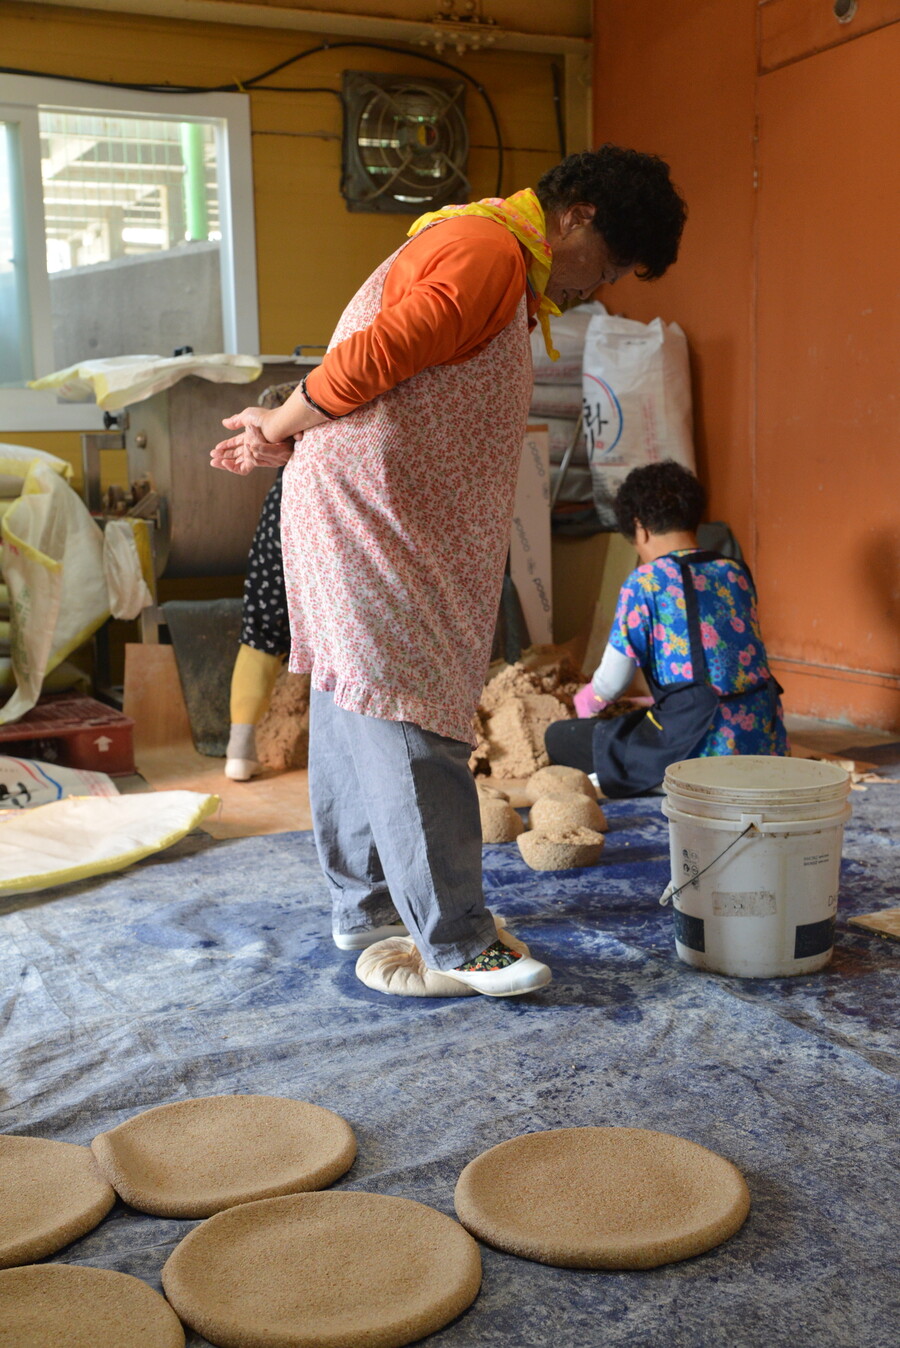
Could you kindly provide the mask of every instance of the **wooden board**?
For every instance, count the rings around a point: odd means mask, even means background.
[[[220,796],[222,803],[218,812],[199,826],[215,838],[252,836],[311,829],[308,793],[308,771],[304,769],[280,773],[266,772],[248,782],[233,782],[224,776],[224,758],[199,754],[192,743],[188,717],[171,646],[132,644],[126,645],[124,709],[134,720],[135,757],[138,771],[154,790],[191,790]]]

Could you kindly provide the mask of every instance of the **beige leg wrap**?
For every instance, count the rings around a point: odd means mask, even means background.
[[[232,676],[230,696],[230,719],[233,724],[256,724],[267,710],[278,674],[283,662],[283,657],[266,653],[243,644],[239,648]]]

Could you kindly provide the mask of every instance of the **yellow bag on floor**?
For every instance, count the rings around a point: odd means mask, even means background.
[[[80,645],[110,616],[102,556],[103,535],[82,501],[60,475],[38,460],[30,464],[21,495],[2,518],[2,572],[10,597],[10,655],[18,689],[0,711],[0,723],[15,721],[38,702],[44,677]]]
[[[70,797],[28,810],[0,811],[0,896],[27,893],[122,869],[151,854],[176,843],[219,807],[219,797],[188,791],[168,791],[108,797]]]
[[[32,462],[42,462],[70,482],[73,476],[73,469],[67,461],[46,451],[42,451],[29,446],[0,442],[0,497],[9,498],[18,496]]]

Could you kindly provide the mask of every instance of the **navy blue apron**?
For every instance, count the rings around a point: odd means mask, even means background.
[[[671,558],[679,564],[684,594],[694,680],[658,686],[648,669],[643,670],[655,702],[650,709],[639,709],[611,720],[598,720],[594,728],[592,745],[594,768],[600,788],[611,799],[639,795],[660,786],[668,765],[692,757],[713,723],[720,701],[742,699],[765,691],[773,707],[781,689],[774,679],[737,693],[719,694],[708,681],[708,670],[702,643],[697,598],[689,565],[722,559],[719,553],[698,550],[685,557]],[[730,559],[735,569],[742,565]]]

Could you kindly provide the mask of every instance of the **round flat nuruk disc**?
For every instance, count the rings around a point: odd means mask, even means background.
[[[743,1177],[732,1163],[699,1145],[674,1135],[641,1129],[588,1127],[532,1133],[503,1142],[474,1159],[461,1173],[455,1192],[456,1212],[466,1228],[489,1245],[524,1258],[562,1267],[626,1269],[645,1269],[697,1255],[730,1238],[741,1226],[749,1213],[750,1195]]]
[[[331,1111],[303,1101],[271,1096],[239,1095],[195,1098],[153,1108],[94,1138],[92,1149],[100,1169],[122,1198],[137,1209],[153,1215],[201,1219],[234,1205],[285,1194],[325,1188],[350,1169],[356,1154],[356,1141],[349,1123]]]
[[[457,1222],[431,1208],[404,1198],[357,1192],[300,1194],[243,1205],[218,1214],[192,1231],[174,1250],[162,1272],[165,1294],[185,1322],[220,1348],[398,1348],[439,1330],[466,1309],[477,1296],[481,1279],[481,1261],[477,1243]]]
[[[185,1335],[177,1316],[161,1295],[141,1280],[119,1272],[76,1265],[54,1264],[29,1266],[0,1272],[0,1302],[3,1308],[0,1323],[0,1345],[4,1348],[185,1348]]]
[[[0,1135],[0,1269],[33,1262],[54,1253],[96,1227],[115,1203],[115,1192],[100,1172],[88,1147],[27,1136]]]

